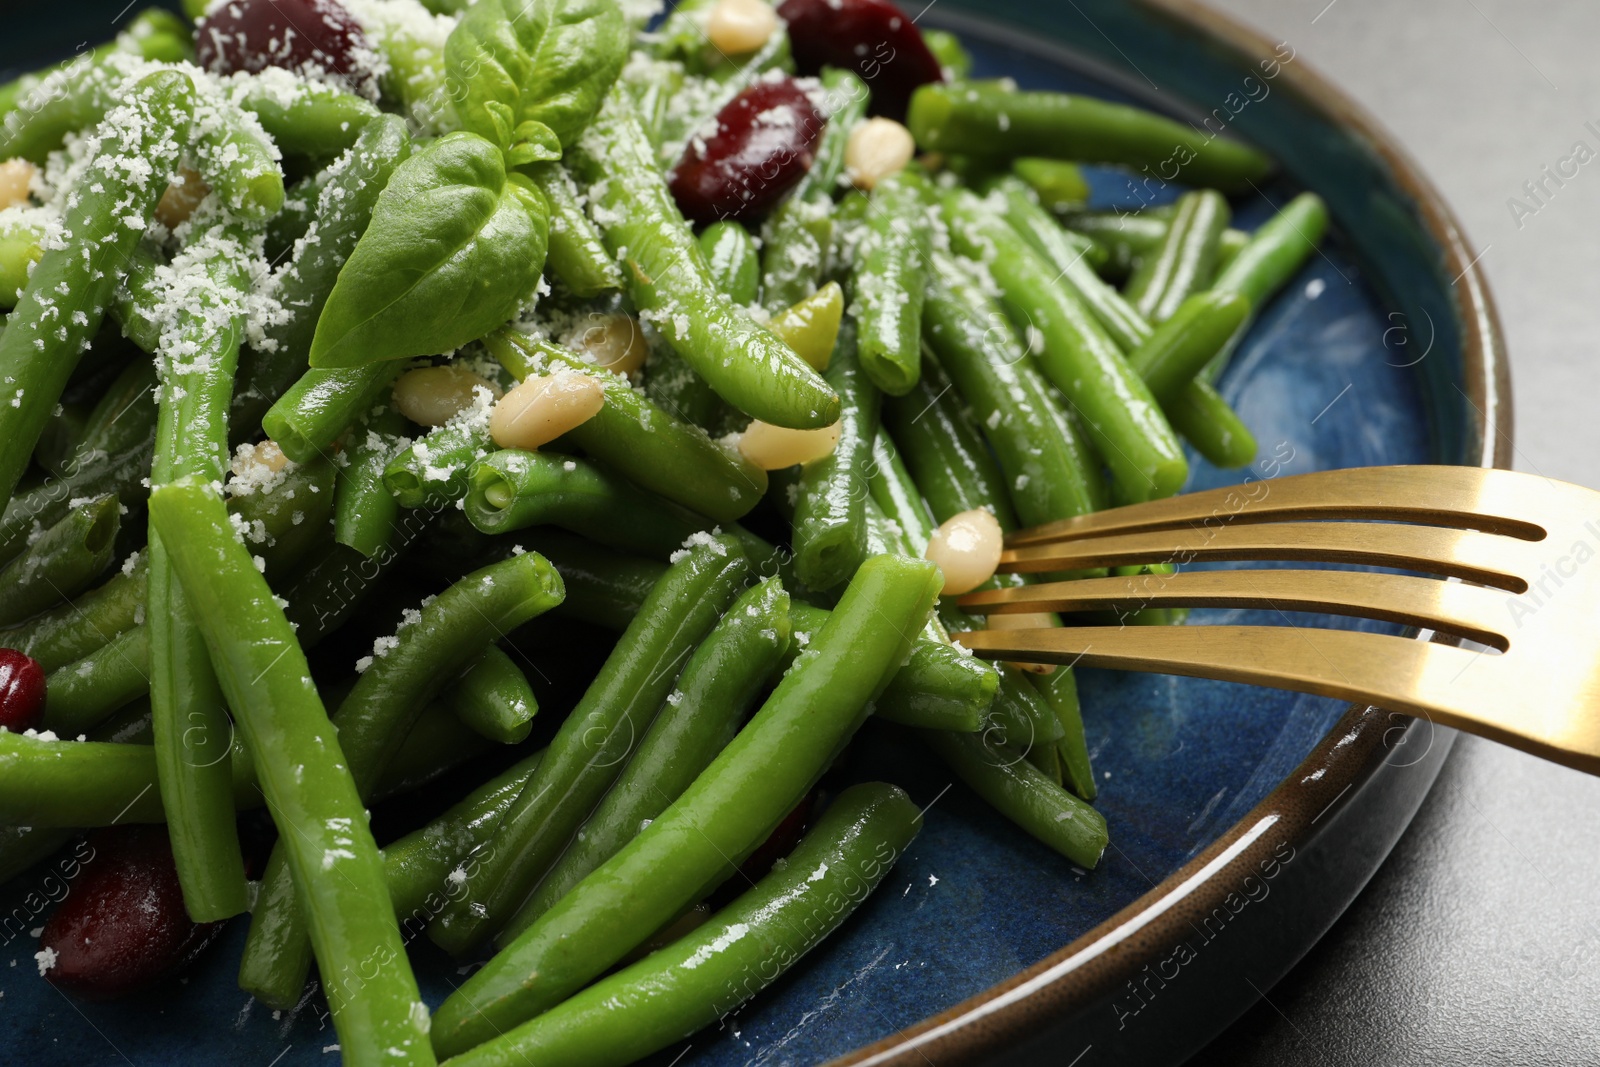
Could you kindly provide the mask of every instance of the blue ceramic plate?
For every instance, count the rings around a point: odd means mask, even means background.
[[[840,776],[891,778],[929,806],[924,831],[880,891],[794,972],[735,1015],[660,1056],[685,1067],[813,1063],[844,1057],[863,1062],[945,1063],[1035,1058],[1050,1063],[1178,1062],[1236,1016],[1316,939],[1375,869],[1432,781],[1449,743],[1445,732],[1323,699],[1198,680],[1083,672],[1085,720],[1112,843],[1099,870],[1084,872],[1008,827],[899,734],[870,729],[852,750]],[[1285,292],[1262,312],[1220,386],[1262,443],[1255,479],[1346,466],[1415,462],[1491,463],[1506,395],[1492,313],[1446,213],[1384,137],[1291,54],[1187,5],[1082,1],[1058,6],[945,0],[926,20],[961,30],[984,76],[1010,75],[1025,87],[1068,89],[1155,106],[1247,136],[1283,160],[1286,175],[1237,206],[1237,225],[1251,228],[1302,187],[1328,198],[1338,229]],[[319,996],[281,1014],[250,1001],[233,982],[245,926],[238,921],[183,979],[114,1005],[71,1002],[38,977],[32,957],[40,903],[49,887],[34,873],[0,891],[0,1018],[5,1062],[296,1065],[334,1062],[336,1039]],[[22,16],[40,49],[0,44],[0,67],[29,67],[76,43],[87,20],[62,33],[40,6]],[[1182,191],[1151,176],[1094,173],[1099,205],[1166,202]],[[459,980],[456,968],[424,944],[415,953],[425,996],[435,1006]],[[1195,461],[1191,489],[1236,484],[1246,477]],[[1201,612],[1191,624],[1283,620],[1244,612]],[[1309,616],[1300,624],[1349,625]]]

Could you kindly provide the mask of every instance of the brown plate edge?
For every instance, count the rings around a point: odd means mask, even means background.
[[[1193,932],[1196,917],[1212,914],[1245,879],[1271,867],[1286,841],[1292,846],[1310,839],[1317,823],[1389,760],[1394,750],[1395,716],[1376,708],[1352,705],[1300,766],[1230,830],[1142,897],[1040,962],[937,1015],[832,1061],[829,1067],[885,1067],[981,1061],[1052,1019],[1112,997],[1146,966],[1156,963]],[[1485,278],[1454,214],[1411,157],[1371,114],[1310,65],[1299,59],[1282,69],[1280,86],[1356,133],[1387,166],[1399,187],[1409,196],[1456,280],[1456,307],[1462,326],[1464,397],[1476,411],[1477,452],[1480,466],[1509,468],[1513,452],[1510,374],[1499,320]],[[1277,42],[1196,0],[1128,0],[1221,44],[1247,64],[1272,55]]]

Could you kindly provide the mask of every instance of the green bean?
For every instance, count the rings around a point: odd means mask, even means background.
[[[619,80],[632,94],[636,101],[641,125],[653,149],[659,152],[663,151],[668,112],[683,89],[685,80],[685,66],[679,61],[648,58],[636,51],[624,68]]]
[[[831,202],[845,172],[847,146],[854,129],[865,118],[870,98],[869,87],[853,72],[839,68],[827,67],[821,73],[823,96],[828,113],[828,121],[823,130],[812,165],[790,193],[791,199],[817,202]]]
[[[400,438],[407,428],[407,422],[392,405],[383,405],[372,413],[353,436],[348,449],[349,461],[335,489],[335,541],[353,548],[370,559],[390,544],[395,532],[400,505],[384,481],[385,469],[400,450]]]
[[[468,474],[478,458],[485,450],[493,447],[486,418],[471,409],[466,413],[436,427],[395,454],[383,471],[382,484],[402,508],[434,507],[464,498],[469,486]]]
[[[298,81],[291,92],[285,94],[275,85],[269,86],[258,79],[244,79],[231,92],[233,102],[256,117],[264,131],[281,150],[287,154],[323,159],[344,153],[355,143],[365,126],[381,114],[376,106],[359,96],[333,85],[310,80]]]
[[[1029,680],[1056,713],[1064,734],[1055,747],[1060,758],[1063,785],[1071,792],[1085,801],[1092,803],[1098,792],[1090,760],[1078,696],[1075,671],[1059,669],[1048,674],[1032,674]]]
[[[1068,161],[1029,157],[1013,160],[1012,172],[1033,190],[1042,206],[1053,212],[1060,212],[1081,206],[1088,201],[1090,193],[1089,185],[1077,165]]]
[[[1018,520],[1005,487],[1005,479],[936,361],[926,360],[922,379],[907,396],[888,399],[883,408],[883,421],[922,494],[942,521],[960,512],[982,508],[992,511],[1005,532],[1018,528]]]
[[[1176,437],[1147,388],[1128,365],[1117,346],[1082,305],[1053,283],[1055,271],[1002,218],[985,210],[978,200],[967,194],[948,198],[946,203],[952,223],[952,246],[961,253],[988,263],[1013,317],[1040,331],[1045,345],[1038,357],[1042,368],[1082,418],[1126,500],[1146,500],[1170,495],[1182,488],[1188,469]]]
[[[294,625],[303,647],[309,649],[344,625],[363,603],[377,581],[392,569],[403,556],[391,543],[369,559],[344,545],[330,543],[312,557],[281,594],[289,603],[284,613]],[[402,548],[424,528],[432,516],[422,510],[401,514],[397,534]]]
[[[29,272],[43,255],[44,228],[13,220],[0,226],[0,309],[9,310],[15,306],[20,295],[26,286]]]
[[[623,262],[626,287],[635,305],[656,327],[665,341],[730,404],[755,418],[780,426],[817,428],[829,425],[838,418],[839,401],[824,381],[789,348],[736,309],[715,289],[704,257],[655,166],[626,91],[612,91],[572,155],[575,172],[589,183],[593,214],[601,227],[608,249]]]
[[[1181,196],[1163,239],[1133,273],[1124,293],[1140,314],[1154,326],[1171,318],[1186,298],[1210,286],[1216,270],[1216,260],[1222,234],[1228,226],[1230,214],[1226,199],[1214,190],[1198,190]]]
[[[274,403],[261,419],[262,427],[290,459],[300,462],[326,455],[335,441],[388,393],[397,377],[406,369],[405,361],[383,361],[352,369],[309,369]]]
[[[54,471],[64,467],[70,462],[88,427],[89,411],[85,405],[62,403],[46,425],[34,450],[33,463],[46,471]]]
[[[1032,836],[1079,866],[1090,869],[1097,865],[1108,841],[1105,819],[1098,811],[1052,782],[1021,757],[992,745],[984,736],[927,731],[922,735],[928,744],[973,791]]]
[[[823,280],[834,238],[833,202],[825,198],[805,199],[791,195],[770,216],[763,230],[762,265],[762,303],[769,312],[775,313],[800,301],[812,294]]]
[[[1013,665],[999,665],[999,679],[995,699],[989,710],[989,731],[997,733],[997,740],[1010,745],[1019,752],[1026,753],[1038,747],[1052,746],[1066,737],[1066,729],[1053,707],[1031,684],[1026,672]],[[945,603],[940,608],[939,618],[958,642],[960,633],[981,628],[984,624]]]
[[[1212,282],[1212,288],[1239,293],[1248,299],[1253,309],[1259,310],[1271,296],[1286,283],[1312,253],[1327,230],[1328,217],[1325,203],[1315,193],[1302,193],[1289,202],[1273,217],[1256,230],[1248,242]]]
[[[694,653],[618,779],[558,861],[507,925],[501,940],[515,938],[680,797],[735,736],[775,666],[790,645],[789,597],[777,579],[768,579],[743,593]]]
[[[569,292],[579,297],[588,298],[623,287],[622,276],[593,223],[584,211],[576,186],[566,168],[558,163],[537,163],[522,168],[546,197],[550,211],[548,262],[549,269]]]
[[[286,195],[283,176],[277,162],[279,151],[254,116],[226,99],[197,101],[200,121],[195,122],[191,146],[196,169],[222,203],[239,218],[263,222],[281,210]]]
[[[760,278],[759,258],[754,238],[740,223],[729,219],[710,224],[699,236],[699,244],[706,258],[713,281],[736,304],[742,306],[754,304],[759,294]]]
[[[1052,158],[1132,166],[1166,181],[1174,180],[1231,191],[1243,190],[1265,178],[1273,168],[1269,159],[1254,149],[1134,107],[1061,92],[1016,92],[1001,82],[923,85],[912,97],[907,122],[919,145],[927,151],[1008,158],[1046,153]]]
[[[0,625],[11,625],[84,592],[111,562],[120,521],[118,499],[109,493],[78,506],[44,532],[0,572]]]
[[[526,757],[472,792],[433,821],[384,847],[385,870],[390,899],[408,941],[423,929],[443,902],[456,891],[450,873],[460,865],[466,869],[476,862],[468,858],[475,848],[486,843],[543,756],[543,750]]]
[[[582,1067],[622,1067],[714,1022],[771,983],[839,925],[884,878],[921,827],[918,808],[898,787],[870,782],[844,791],[784,863],[690,934],[592,986],[561,1005],[457,1058],[454,1067],[509,1067],[546,1062]]]
[[[373,656],[357,665],[362,675],[333,716],[341,751],[359,795],[369,797],[419,715],[441,689],[496,639],[559,603],[564,594],[560,576],[544,558],[529,552],[494,564],[463,577],[426,605],[393,636],[376,642]],[[281,841],[266,876],[269,898],[286,906],[258,905],[255,910],[240,972],[241,987],[274,1003],[293,998],[305,982],[304,915],[291,905],[295,897],[280,889],[289,872]]]
[[[925,338],[962,398],[970,405],[974,421],[980,426],[1006,479],[1007,494],[1021,523],[1030,526],[1098,510],[1106,501],[1098,465],[1056,396],[1032,364],[999,305],[959,262],[940,252],[933,259],[935,279],[925,309]]]
[[[1166,235],[1171,217],[1158,209],[1136,211],[1114,210],[1099,212],[1071,212],[1062,220],[1068,228],[1096,241],[1109,251],[1109,260],[1101,272],[1109,278],[1124,278],[1130,275],[1142,259],[1152,253]],[[1219,274],[1250,239],[1247,233],[1231,227],[1224,230],[1218,245],[1216,269]]]
[[[956,34],[943,30],[924,28],[922,32],[923,40],[940,64],[947,81],[956,82],[964,80],[970,76],[972,64],[972,58]]]
[[[123,570],[77,600],[34,617],[21,627],[0,631],[0,644],[23,652],[38,661],[46,672],[52,672],[98,649],[143,619],[143,609],[146,561],[142,555],[128,561]]]
[[[376,397],[401,368],[380,366],[340,371],[308,371],[307,360],[316,324],[340,270],[369,224],[373,207],[396,166],[410,156],[411,142],[402,119],[381,115],[365,125],[350,150],[318,175],[313,211],[304,237],[295,242],[291,260],[274,274],[275,296],[288,314],[283,321],[267,324],[262,342],[241,354],[240,386],[232,410],[233,425],[245,432],[263,423],[291,459],[302,460],[332,442],[353,420],[343,405],[335,407],[332,400],[348,392]],[[371,403],[355,408],[357,417],[370,409]]]
[[[424,707],[389,763],[379,775],[369,798],[370,802],[380,802],[390,797],[419,790],[448,772],[488,752],[494,745],[462,722],[450,708],[437,700]]]
[[[620,763],[670,690],[680,663],[710,630],[737,593],[750,567],[736,539],[716,536],[691,549],[658,582],[579,703],[558,732],[542,765],[494,836],[492,858],[486,859],[462,896],[448,905],[428,930],[435,943],[454,953],[465,951],[500,930],[566,846],[573,832],[621,771]]]
[[[81,659],[57,668],[47,678],[48,699],[42,726],[62,736],[76,736],[96,727],[115,711],[150,691],[150,629],[141,625],[125,630]]]
[[[872,445],[878,430],[880,397],[857,358],[854,331],[847,325],[843,330],[826,378],[842,399],[840,438],[832,453],[801,468],[796,496],[793,529],[794,565],[797,576],[812,590],[827,590],[849,579],[867,556],[865,506]]]
[[[657,154],[663,167],[669,166],[681,157],[686,141],[710,122],[725,106],[769,71],[778,70],[793,73],[793,63],[787,33],[776,32],[752,55],[732,59],[709,47],[703,48],[700,54],[704,74],[716,85],[715,91],[692,97],[690,107],[675,106],[668,109],[663,127],[661,149]],[[696,47],[706,41],[704,30],[697,27],[691,30]],[[683,9],[680,3],[674,10],[674,14]],[[693,68],[692,60],[685,66]]]
[[[916,382],[920,371],[922,311],[929,273],[928,183],[917,172],[905,169],[880,181],[874,190],[864,232],[855,253],[852,277],[852,294],[856,310],[860,364],[869,379],[886,393],[895,396],[905,395]]]
[[[1091,260],[1092,241],[1071,231],[1062,229],[1052,216],[1038,204],[1030,192],[1014,179],[1004,179],[997,185],[1004,195],[1006,219],[1017,233],[1048,262],[1052,273],[1088,311],[1123,352],[1130,351],[1149,336],[1151,328],[1138,311],[1115,289],[1102,280]]]
[[[381,857],[368,829],[364,808],[294,636],[264,579],[236,539],[219,496],[198,483],[183,481],[153,491],[149,508],[155,528],[173,549],[172,558],[185,592],[202,626],[217,674],[255,764],[262,790],[289,856],[297,898],[309,913],[312,942],[346,1062],[367,1065],[394,1061],[396,1053],[414,1063],[430,1063],[426,1017],[391,909],[373,907],[387,892]]]
[[[186,911],[195,922],[218,921],[248,909],[248,896],[231,797],[232,779],[228,748],[233,732],[198,624],[179,586],[164,541],[154,528],[150,529],[146,591],[150,698],[158,780]],[[163,296],[153,317],[164,323],[156,352],[161,381],[158,424],[151,482],[153,489],[189,475],[220,484],[228,464],[227,410],[246,322],[244,300],[251,283],[245,230],[233,223],[211,229],[182,251],[162,278]]]
[[[810,296],[775,315],[767,327],[792,347],[807,363],[821,371],[826,372],[838,341],[844,308],[843,291],[837,282],[830,281]]]
[[[235,493],[228,506],[251,552],[262,560],[266,573],[272,581],[293,570],[327,538],[327,529],[334,505],[334,484],[339,470],[331,459],[317,458],[288,466],[270,481],[258,487],[255,483],[237,479],[229,483],[229,491]]]
[[[708,526],[706,522],[587,461],[554,454],[505,449],[494,453],[472,466],[464,506],[468,518],[479,530],[496,535],[538,525],[554,525],[618,550],[662,559],[680,549],[690,536]]]
[[[531,733],[532,719],[538,708],[538,703],[525,675],[512,659],[496,645],[490,644],[455,682],[447,697],[447,702],[461,722],[488,740],[503,744],[513,744],[523,740]]]
[[[605,970],[732,871],[731,866],[761,842],[803,796],[864,721],[874,700],[903,660],[937,593],[941,578],[932,563],[885,555],[864,562],[833,614],[753,719],[674,804],[464,983],[436,1012],[432,1031],[436,1051],[457,1054],[559,1003]]]
[[[1128,362],[1163,404],[1182,391],[1227,344],[1243,325],[1251,307],[1242,295],[1224,290],[1212,290],[1189,297],[1153,333],[1140,347],[1129,353]]]
[[[518,379],[542,372],[551,362],[583,371],[601,381],[606,399],[599,413],[568,433],[565,438],[639,486],[718,522],[733,522],[758,504],[767,487],[767,473],[709,438],[704,431],[668,414],[632,388],[625,378],[588,365],[575,352],[503,330],[486,339],[487,350]]]
[[[14,403],[0,403],[0,498],[9,501],[42,430],[89,339],[95,336],[120,276],[120,269],[142,237],[143,229],[163,191],[159,177],[174,172],[193,108],[193,84],[182,74],[163,70],[139,81],[126,95],[126,104],[113,110],[92,135],[91,160],[68,203],[62,229],[73,237],[42,255],[0,338],[0,378]],[[129,218],[139,219],[140,226],[129,226]]]
[[[263,253],[269,263],[275,266],[292,253],[295,243],[305,237],[313,220],[321,191],[330,176],[328,168],[300,179],[287,187],[284,208],[266,223],[263,232]]]
[[[1173,426],[1213,465],[1226,469],[1245,466],[1253,461],[1257,450],[1257,444],[1252,433],[1217,390],[1203,380],[1195,379],[1166,403],[1164,409]]]

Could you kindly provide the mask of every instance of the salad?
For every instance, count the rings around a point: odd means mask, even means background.
[[[1256,443],[1212,384],[1250,318],[1314,249],[1328,222],[1318,198],[1302,194],[1252,235],[1230,228],[1229,195],[1253,190],[1272,164],[1252,147],[1130,106],[974,78],[962,43],[881,0],[685,0],[668,14],[634,0],[220,0],[138,13],[113,41],[0,88],[0,877],[44,869],[75,884],[41,931],[40,974],[73,995],[112,996],[177,972],[231,919],[250,923],[238,983],[275,1010],[300,1002],[314,964],[348,1063],[627,1064],[715,1021],[776,980],[869,896],[918,832],[922,810],[893,783],[836,786],[827,771],[870,717],[949,771],[1021,831],[1088,870],[1107,846],[1072,670],[978,661],[963,649],[959,593],[1035,579],[998,570],[1008,531],[1180,491],[1192,449],[1219,467],[1251,464]],[[422,1002],[406,948],[420,937],[478,966],[436,1010]],[[1082,164],[1132,174],[1161,206],[1092,212]],[[368,809],[405,795],[426,811],[399,831]],[[1142,609],[1110,622],[1177,625],[1179,613]],[[1055,627],[1055,616],[997,616],[990,626]]]

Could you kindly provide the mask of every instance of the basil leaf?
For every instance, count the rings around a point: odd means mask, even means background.
[[[448,353],[504,324],[533,293],[542,273],[548,241],[548,203],[523,175],[508,175],[500,148],[473,133],[453,133],[428,144],[398,166],[375,205],[370,224],[340,272],[317,324],[310,352],[310,365],[320,368],[354,368],[381,361]]]
[[[626,60],[629,44],[628,24],[616,0],[478,0],[464,15],[445,43],[445,59],[450,99],[455,102],[462,127],[492,140],[515,159],[524,160],[529,120],[549,128],[561,145],[571,145],[589,123]],[[526,160],[555,158],[542,154]]]

